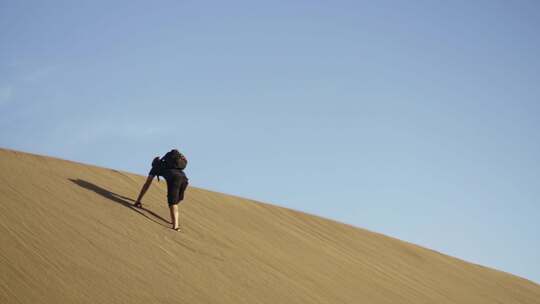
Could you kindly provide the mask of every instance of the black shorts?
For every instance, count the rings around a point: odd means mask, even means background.
[[[152,168],[148,175],[154,176],[158,175],[162,176],[166,179],[167,185],[167,199],[169,205],[173,205],[177,204],[184,199],[184,193],[187,188],[188,184],[188,179],[183,171],[178,169],[167,169],[159,170],[156,168]]]
[[[167,190],[168,188],[167,195],[168,203],[169,205],[173,205],[177,204],[184,199],[184,193],[188,185],[188,179],[184,176],[185,177],[181,177],[172,179],[167,179]]]

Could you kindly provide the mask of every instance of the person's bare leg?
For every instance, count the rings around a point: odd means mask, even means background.
[[[173,226],[172,228],[176,230],[179,229],[179,217],[178,208],[178,204],[175,204],[170,206],[169,205],[171,217],[171,222]]]

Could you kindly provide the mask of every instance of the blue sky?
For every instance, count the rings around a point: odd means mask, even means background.
[[[500,269],[540,282],[540,131],[540,6],[537,1],[157,1],[0,1],[0,146],[145,174],[153,157],[177,146],[189,159],[188,173],[192,185],[289,207],[377,231],[471,261]]]

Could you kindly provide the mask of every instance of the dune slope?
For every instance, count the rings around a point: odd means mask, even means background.
[[[532,282],[503,272],[473,264],[424,248],[379,234],[292,210],[241,198],[190,187],[180,208],[182,232],[170,230],[168,209],[165,200],[166,184],[154,182],[144,199],[145,211],[130,207],[146,177],[135,174],[0,148],[0,303],[477,303],[540,303],[540,286]]]

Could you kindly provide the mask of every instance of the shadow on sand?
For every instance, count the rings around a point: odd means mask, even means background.
[[[115,193],[108,190],[92,183],[81,179],[70,179],[69,180],[77,185],[81,187],[99,194],[112,201],[130,209],[131,210],[136,212],[150,220],[159,224],[163,225],[162,223],[144,213],[140,210],[143,210],[154,217],[170,225],[170,222],[166,220],[157,214],[143,207],[139,208],[134,207],[135,200]],[[164,225],[167,227],[169,225]]]

